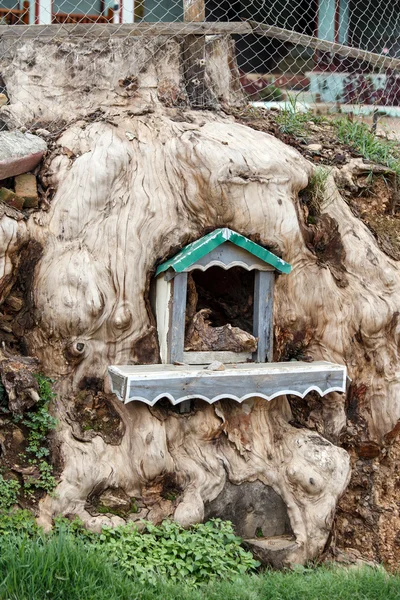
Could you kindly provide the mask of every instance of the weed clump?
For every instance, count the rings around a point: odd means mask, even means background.
[[[14,479],[5,479],[0,473],[0,510],[5,510],[9,509],[12,505],[16,504],[18,500],[18,496],[21,487],[18,481]]]
[[[50,493],[54,490],[56,483],[50,458],[50,453],[48,439],[49,434],[56,426],[57,422],[50,412],[50,404],[54,396],[52,389],[52,380],[39,374],[34,376],[37,380],[39,400],[32,407],[21,414],[11,412],[8,407],[7,394],[4,386],[0,386],[0,408],[7,449],[0,472],[0,510],[6,510],[19,502],[31,501],[36,502],[43,492]],[[15,443],[13,435],[16,431],[17,435]],[[16,476],[15,472],[21,474]]]
[[[34,489],[40,489],[48,493],[52,492],[56,485],[52,467],[48,460],[49,454],[49,450],[47,446],[47,437],[51,430],[55,429],[57,422],[55,418],[49,413],[49,405],[55,394],[53,393],[50,379],[42,375],[37,375],[36,378],[38,382],[40,399],[33,409],[25,413],[22,417],[18,416],[13,417],[15,422],[19,422],[27,428],[29,433],[27,439],[28,443],[25,452],[28,457],[28,462],[37,469],[38,473],[35,477],[28,477],[24,483],[24,490],[27,495],[32,494]]]
[[[367,124],[356,120],[354,121],[347,118],[340,118],[333,121],[338,138],[341,142],[351,146],[360,153],[363,158],[369,161],[384,165],[394,172],[398,181],[400,176],[400,152],[398,142],[384,138],[378,136],[370,130]]]
[[[322,205],[325,198],[327,180],[329,176],[329,170],[323,167],[316,167],[309,181],[308,185],[301,193],[301,198],[308,208],[308,224],[315,224],[317,218],[320,214]]]

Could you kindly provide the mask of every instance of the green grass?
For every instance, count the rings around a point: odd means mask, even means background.
[[[277,113],[275,119],[279,126],[281,133],[292,135],[298,138],[306,138],[309,131],[309,123],[311,122],[315,124],[323,124],[330,123],[326,117],[314,114],[311,110],[299,111],[297,99],[293,97],[289,97],[285,109],[284,109]]]
[[[347,118],[335,119],[334,124],[339,141],[351,146],[357,151],[367,160],[384,165],[395,172],[397,179],[400,175],[400,151],[399,142],[376,136],[369,128],[367,124],[357,120],[353,121]]]
[[[317,216],[320,212],[322,204],[325,198],[326,185],[329,175],[329,170],[320,166],[315,168],[313,173],[310,178],[307,188],[304,192],[308,192],[309,198],[309,202],[310,216],[313,217]]]
[[[112,569],[98,551],[88,548],[83,542],[61,532],[59,535],[46,539],[39,536],[32,539],[20,537],[15,539],[11,536],[2,539],[0,543],[0,600],[43,600],[47,598],[54,600],[109,600],[120,598],[128,598],[130,584],[123,579],[119,573]]]
[[[400,599],[400,578],[386,573],[380,569],[358,569],[320,568],[310,569],[298,568],[293,571],[275,572],[267,571],[259,575],[239,576],[232,582],[215,581],[209,584],[204,584],[195,589],[183,585],[158,581],[151,585],[138,582],[128,577],[116,566],[112,566],[107,559],[107,555],[98,548],[89,546],[81,539],[61,530],[52,536],[37,535],[33,537],[15,536],[1,536],[0,541],[0,600],[212,600],[325,600],[391,600]]]
[[[309,127],[310,122],[317,124],[333,125],[338,139],[341,143],[349,145],[365,159],[386,166],[394,172],[398,180],[400,176],[400,149],[399,142],[378,136],[372,132],[367,124],[359,120],[351,120],[345,116],[332,120],[322,116],[318,116],[309,111],[298,111],[296,98],[289,98],[289,102],[286,108],[276,115],[276,120],[282,133],[290,134],[298,138],[306,138],[310,134]]]

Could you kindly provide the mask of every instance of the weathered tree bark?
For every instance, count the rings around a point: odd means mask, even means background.
[[[58,396],[54,409],[59,422],[55,443],[61,447],[62,471],[55,497],[46,497],[40,505],[40,522],[49,525],[54,514],[77,514],[91,527],[121,522],[121,517],[95,514],[92,499],[111,487],[140,500],[141,511],[129,518],[159,519],[170,516],[187,525],[204,519],[204,506],[218,497],[227,482],[237,485],[258,481],[276,491],[286,507],[294,540],[282,562],[303,562],[321,553],[331,530],[336,506],[349,481],[349,454],[337,445],[342,434],[352,437],[347,446],[357,461],[356,444],[369,443],[382,448],[388,435],[395,439],[399,417],[399,325],[400,265],[383,253],[366,227],[353,215],[330,176],[318,228],[312,230],[304,221],[297,193],[306,186],[313,167],[299,153],[273,137],[237,123],[221,112],[191,111],[181,77],[181,41],[161,39],[132,39],[97,42],[0,42],[0,69],[11,101],[0,113],[10,127],[39,125],[49,131],[50,150],[40,173],[43,189],[42,210],[30,212],[27,220],[17,220],[5,213],[1,216],[2,253],[0,289],[5,300],[18,278],[25,281],[26,318],[17,320],[16,330],[31,355],[40,359],[43,371],[56,379]],[[294,356],[293,348],[299,347],[315,360],[329,360],[347,364],[352,383],[347,400],[338,393],[315,401],[312,395],[299,402],[280,397],[270,402],[255,398],[240,405],[228,400],[209,406],[199,400],[190,414],[179,414],[161,404],[153,408],[137,402],[124,406],[108,392],[107,365],[159,362],[154,319],[148,302],[149,285],[156,263],[213,228],[227,226],[274,249],[294,267],[290,275],[277,278],[274,316],[277,360]],[[206,43],[206,82],[219,104],[237,102],[236,73],[229,40],[214,38]],[[302,402],[307,409],[308,428],[298,428],[292,423]],[[83,424],[84,410],[100,423],[90,436]],[[114,424],[111,430],[100,424],[105,417]],[[395,526],[399,510],[390,516]]]
[[[219,351],[223,350],[237,352],[255,352],[257,349],[257,341],[255,337],[241,329],[237,327],[233,327],[229,324],[217,327],[212,327],[208,318],[211,313],[211,309],[202,309],[194,315],[188,327],[185,343],[185,351],[206,351],[208,350]]]

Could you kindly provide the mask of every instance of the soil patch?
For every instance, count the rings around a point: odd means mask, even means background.
[[[317,165],[340,169],[354,158],[362,158],[360,152],[348,144],[341,143],[338,139],[333,119],[312,114],[300,115],[298,123],[286,122],[278,111],[247,107],[238,109],[231,109],[229,113],[239,122],[251,128],[271,134],[287,144],[295,148],[306,158]],[[393,259],[400,260],[400,195],[398,190],[399,182],[395,183],[393,175],[371,175],[367,173],[356,178],[353,189],[341,189],[342,196],[348,203],[355,215],[362,220],[374,235],[381,249]],[[347,285],[337,267],[340,262],[340,249],[336,248],[333,253],[329,252],[329,267],[335,262],[334,273],[339,285]],[[313,224],[318,224],[318,216],[312,215]]]

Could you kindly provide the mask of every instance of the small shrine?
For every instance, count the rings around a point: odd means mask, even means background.
[[[276,277],[289,275],[292,266],[262,246],[227,228],[220,228],[190,244],[157,268],[151,292],[151,304],[156,318],[161,364],[116,366],[108,367],[113,390],[123,402],[140,401],[153,405],[162,398],[168,398],[173,405],[199,398],[211,403],[226,397],[241,402],[250,397],[261,397],[268,400],[280,395],[293,394],[303,397],[313,389],[322,396],[332,391],[344,392],[346,384],[346,367],[328,362],[273,362],[273,318],[274,286]]]

